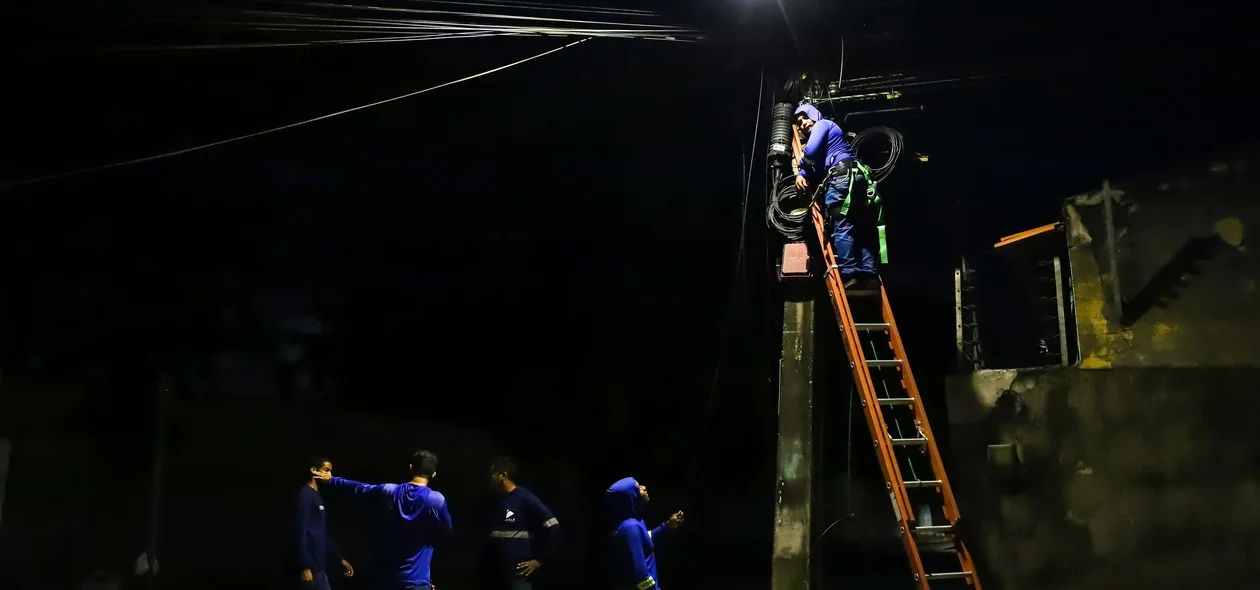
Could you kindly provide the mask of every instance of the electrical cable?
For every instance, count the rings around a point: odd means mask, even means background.
[[[513,62],[476,74],[399,96],[285,125],[224,140],[155,155],[41,177],[0,184],[0,190],[35,183],[163,159],[262,136],[392,102],[412,97],[495,73],[560,51],[578,45],[590,39],[586,38]]]
[[[647,10],[583,6],[563,4],[552,4],[532,2],[523,2],[505,1],[493,2],[483,1],[479,2],[450,0],[410,0],[416,2],[435,4],[477,6],[529,10],[528,9],[558,12],[574,12],[596,14],[605,14],[647,17],[657,17],[656,13]]]
[[[703,452],[705,436],[717,390],[722,364],[730,337],[738,295],[743,282],[743,264],[746,242],[747,212],[751,185],[753,155],[756,151],[758,133],[760,126],[760,117],[764,95],[764,66],[759,76],[759,87],[753,138],[748,155],[744,156],[741,149],[741,157],[746,169],[746,177],[742,177],[744,193],[741,209],[740,237],[732,280],[732,287],[724,320],[716,365],[706,401],[696,447],[688,473],[688,482],[685,500],[695,490],[694,481]]]
[[[291,10],[227,8],[195,9],[193,18],[162,19],[161,22],[195,26],[204,31],[207,27],[243,31],[275,30],[278,26],[297,32],[357,32],[364,34],[446,33],[451,34],[517,34],[566,36],[632,38],[644,40],[697,41],[703,39],[701,32],[695,29],[651,22],[628,22],[489,13],[376,6],[360,6],[289,0],[274,0],[276,4],[287,5]],[[660,20],[656,14],[636,14],[632,17],[649,20]],[[378,12],[403,13],[421,18],[400,18]],[[377,15],[364,15],[362,11],[377,11]],[[262,39],[258,43],[270,43],[272,39]]]
[[[407,13],[412,14],[426,14],[493,19],[586,24],[621,26],[635,26],[647,28],[671,28],[667,25],[658,25],[627,23],[546,17],[485,13],[408,8],[362,5],[352,6],[357,10]],[[290,2],[294,4],[322,8],[341,8],[346,6],[336,4],[317,2]]]
[[[495,36],[504,36],[509,34],[491,33],[483,33],[470,35],[450,34],[420,35],[412,35],[396,37],[374,37],[354,39],[337,39],[289,42],[257,43],[240,43],[170,46],[136,47],[125,47],[109,49],[108,52],[153,51],[183,51],[285,47],[387,43],[434,41],[477,38]]]
[[[859,160],[871,167],[871,179],[876,182],[880,182],[887,178],[893,171],[900,157],[904,145],[902,133],[885,126],[876,126],[864,130],[858,134],[852,143],[854,151],[859,153]],[[885,137],[890,146],[887,160],[879,167],[871,166],[868,159],[861,157],[860,152],[861,145],[879,136]]]
[[[774,189],[770,196],[767,211],[767,225],[775,229],[789,241],[799,241],[804,239],[806,222],[809,216],[808,207],[797,207],[786,213],[783,208],[783,204],[807,204],[802,202],[802,196],[795,184],[795,176],[791,174],[784,174],[774,182]]]

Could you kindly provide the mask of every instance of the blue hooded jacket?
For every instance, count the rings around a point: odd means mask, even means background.
[[[798,176],[804,176],[816,182],[821,180],[826,170],[843,160],[856,157],[850,142],[841,129],[835,122],[823,118],[817,108],[809,104],[805,104],[796,109],[794,116],[803,114],[814,122],[806,143],[802,146],[803,160]]]
[[[618,481],[608,488],[605,494],[605,510],[616,528],[613,532],[610,571],[614,589],[659,590],[654,552],[654,541],[667,527],[662,524],[649,531],[639,514],[646,504],[640,494],[637,481],[632,476]]]
[[[356,498],[378,503],[388,512],[385,544],[380,549],[385,567],[392,569],[393,581],[397,584],[419,585],[432,583],[430,567],[435,543],[452,530],[452,520],[445,498],[441,493],[428,487],[411,483],[371,485],[334,476],[325,484],[335,489],[351,490]]]

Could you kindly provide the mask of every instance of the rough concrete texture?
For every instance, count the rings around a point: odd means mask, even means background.
[[[1253,392],[1260,368],[1188,368],[1087,370],[1057,368],[986,371],[952,377],[947,384],[953,458],[949,471],[965,520],[964,529],[982,571],[985,588],[1006,590],[1151,588],[1158,589],[1245,587],[1238,584],[1260,574],[1260,440],[1251,435],[1260,404]]]
[[[810,562],[812,510],[813,466],[814,347],[815,303],[811,301],[788,301],[784,305],[780,390],[778,407],[777,486],[773,550],[773,564],[771,586],[773,590],[808,589],[810,584]]]
[[[1161,366],[1255,366],[1260,359],[1260,340],[1253,336],[1260,328],[1260,299],[1257,292],[1260,261],[1248,248],[1248,228],[1260,227],[1260,149],[1259,145],[1152,174],[1068,199],[1064,207],[1074,288],[1082,368]],[[1106,220],[1106,209],[1113,211],[1116,268],[1112,268]]]

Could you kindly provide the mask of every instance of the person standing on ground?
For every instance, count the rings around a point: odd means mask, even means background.
[[[491,486],[502,496],[492,518],[492,528],[490,534],[490,553],[496,587],[508,590],[534,590],[537,580],[536,574],[541,567],[557,557],[559,540],[559,521],[536,495],[516,483],[517,465],[509,458],[504,457],[493,460],[490,468]],[[534,544],[536,536],[539,542]]]
[[[445,497],[439,492],[430,488],[429,483],[436,475],[438,457],[430,451],[420,450],[413,454],[409,465],[410,481],[399,484],[368,484],[333,476],[329,473],[317,473],[316,477],[332,489],[350,491],[356,500],[371,502],[375,505],[385,504],[392,513],[387,517],[385,533],[380,550],[384,567],[392,572],[392,590],[433,590],[431,563],[435,544],[453,529],[452,522]]]
[[[299,489],[296,505],[296,556],[301,586],[317,590],[332,590],[326,570],[328,558],[340,562],[346,577],[353,577],[354,571],[350,563],[341,557],[341,552],[328,533],[325,506],[319,491],[321,482],[332,475],[332,464],[328,459],[318,458],[308,462],[310,472],[304,485]]]
[[[651,530],[647,529],[641,515],[645,510],[650,498],[646,487],[630,476],[616,482],[605,492],[605,508],[614,527],[613,533],[610,570],[614,590],[659,590],[655,557],[655,543],[665,531],[675,529],[682,525],[684,516],[682,511],[676,512],[664,523]]]

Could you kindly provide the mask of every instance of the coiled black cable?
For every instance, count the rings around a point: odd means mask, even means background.
[[[878,183],[888,177],[894,169],[903,149],[903,137],[901,133],[891,128],[883,126],[876,126],[864,130],[857,134],[852,143],[853,148],[862,162],[871,168],[871,179]],[[874,160],[862,156],[860,147],[865,143],[878,136],[886,138],[890,146],[887,160],[881,166],[876,167],[871,164]]]
[[[795,176],[789,173],[784,173],[774,183],[767,210],[767,224],[775,229],[789,241],[798,241],[804,239],[806,222],[809,216],[809,203],[807,199],[795,185]]]

